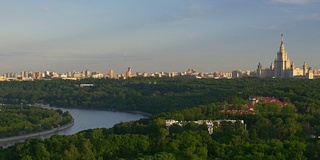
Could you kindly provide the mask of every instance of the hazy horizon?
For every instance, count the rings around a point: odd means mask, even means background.
[[[65,1],[61,0],[50,1],[29,0],[31,1],[8,1],[2,2],[0,16],[1,20],[0,35],[0,54],[1,60],[0,73],[11,72],[19,73],[24,70],[33,71],[42,71],[47,70],[59,72],[91,70],[106,73],[112,68],[117,73],[124,73],[130,66],[134,72],[185,71],[189,68],[193,68],[201,72],[224,71],[231,71],[235,69],[250,70],[255,69],[260,61],[264,69],[268,67],[275,58],[280,45],[280,35],[284,33],[284,41],[290,60],[295,62],[296,66],[301,68],[304,62],[315,69],[320,68],[320,64],[316,61],[320,60],[320,2],[313,0],[263,0],[259,1],[245,0],[204,0],[200,1],[192,0],[179,1],[175,0],[149,1],[145,0],[131,1],[96,1]]]

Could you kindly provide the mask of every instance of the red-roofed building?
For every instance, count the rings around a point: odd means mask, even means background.
[[[254,109],[254,105],[257,103],[271,103],[282,104],[280,105],[284,106],[288,104],[288,102],[283,102],[276,98],[272,97],[249,97],[248,102],[248,106],[249,110],[253,110]]]

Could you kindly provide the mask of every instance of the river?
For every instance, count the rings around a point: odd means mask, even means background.
[[[60,109],[65,112],[66,111],[67,111],[71,114],[74,119],[74,125],[71,127],[54,134],[64,135],[70,135],[84,130],[98,128],[110,128],[114,126],[116,124],[121,122],[125,122],[129,121],[138,120],[142,118],[147,118],[147,116],[141,114],[137,114],[124,112],[116,112],[112,111],[96,110],[79,109],[63,108],[59,108],[49,107],[52,109]],[[0,143],[0,146],[5,147],[12,146],[10,145],[24,140],[17,140],[19,141],[12,142]],[[41,135],[40,137],[44,138],[48,138],[52,136],[53,134],[49,134],[47,135]]]
[[[71,127],[65,130],[58,132],[58,134],[63,135],[67,135],[74,134],[80,131],[89,129],[98,128],[108,128],[112,127],[116,124],[121,122],[125,122],[134,120],[138,120],[141,118],[146,118],[146,116],[140,114],[136,114],[123,112],[105,111],[93,110],[80,109],[58,108],[60,109],[65,112],[65,111],[69,111],[69,112],[72,116],[74,119],[74,125]]]

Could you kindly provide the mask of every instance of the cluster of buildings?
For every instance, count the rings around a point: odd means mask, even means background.
[[[218,79],[225,78],[229,79],[232,78],[232,73],[223,73],[222,71],[218,72],[208,73],[199,73],[194,69],[188,69],[187,71],[183,72],[154,72],[156,73],[139,72],[133,73],[130,67],[129,67],[127,71],[125,73],[121,74],[116,74],[112,69],[106,74],[104,74],[100,72],[93,72],[87,71],[89,70],[79,72],[77,71],[73,71],[65,73],[60,73],[48,71],[43,72],[23,71],[19,74],[15,73],[6,73],[1,76],[0,77],[0,81],[14,81],[12,80],[21,81],[44,80],[58,79],[71,80],[76,80],[88,78],[103,78],[120,79],[124,79],[138,77],[172,77],[195,78],[213,78]]]
[[[219,110],[220,113],[235,114],[239,115],[248,114],[255,114],[254,112],[255,104],[260,103],[268,103],[281,104],[279,105],[284,106],[290,103],[282,101],[277,98],[273,97],[265,97],[259,96],[257,97],[249,97],[248,100],[248,104],[245,105],[244,104],[242,109],[234,109],[233,104],[230,104],[228,108],[226,108]]]
[[[169,120],[166,120],[166,127],[169,131],[172,125],[177,125],[182,127],[188,123],[194,123],[200,125],[206,125],[208,129],[209,134],[211,134],[214,132],[214,128],[220,127],[223,123],[227,123],[234,124],[238,122],[244,126],[244,129],[246,129],[246,125],[244,121],[245,120],[228,120],[224,119],[218,120],[207,120],[187,121],[179,121],[171,119],[167,119]],[[258,103],[275,103],[284,106],[288,104],[288,102],[284,102],[276,98],[272,97],[249,97],[247,106],[248,107],[244,110],[224,109],[219,111],[220,113],[237,114],[241,114],[239,115],[246,114],[252,114],[254,109],[254,105]]]
[[[133,73],[132,69],[129,66],[127,71],[121,74],[117,74],[111,69],[108,73],[104,74],[100,72],[91,72],[87,70],[81,72],[73,71],[65,73],[60,73],[48,71],[42,72],[22,71],[21,74],[11,73],[6,73],[0,76],[0,81],[5,81],[16,80],[20,81],[35,80],[49,80],[55,78],[70,80],[77,80],[87,78],[104,78],[125,79],[135,77],[172,77],[195,78],[203,78],[226,79],[246,77],[263,77],[286,78],[293,78],[312,79],[320,77],[320,70],[313,70],[312,67],[308,67],[306,62],[301,68],[296,67],[294,62],[291,62],[285,49],[283,35],[281,35],[281,41],[280,48],[274,61],[269,68],[263,69],[260,61],[256,70],[252,71],[233,70],[232,72],[227,72],[225,73],[221,71],[215,72],[206,73],[198,72],[194,69],[189,69],[184,72],[154,72],[156,73],[139,72]]]
[[[180,121],[169,119],[171,120],[166,120],[166,126],[167,130],[170,130],[170,127],[175,124],[181,126],[181,127],[187,123],[194,123],[199,125],[203,125],[203,124],[207,125],[209,134],[213,134],[214,128],[220,127],[222,123],[230,123],[234,124],[238,122],[242,124],[244,127],[245,130],[246,128],[246,123],[245,125],[244,120],[212,120],[206,120],[188,121]]]
[[[48,71],[40,72],[26,71],[22,71],[21,74],[13,73],[6,73],[1,76],[0,77],[0,81],[10,81],[14,80],[19,81],[23,81],[42,80],[49,80],[57,78],[69,80],[75,80],[87,78],[103,78],[105,75],[99,72],[91,72],[87,70],[82,72],[73,71],[65,73],[60,73]]]
[[[248,102],[248,104],[249,108],[253,107],[255,104],[260,103],[274,103],[279,104],[283,106],[287,105],[288,103],[289,102],[284,102],[278,99],[279,98],[271,97],[249,97]]]
[[[312,67],[308,67],[306,62],[305,61],[301,69],[296,67],[294,62],[291,62],[285,49],[283,34],[281,36],[281,42],[279,51],[277,52],[277,56],[273,63],[271,63],[270,67],[265,69],[263,69],[261,64],[259,62],[257,69],[256,75],[259,77],[268,77],[285,78],[289,78],[296,77],[294,78],[313,79],[314,77],[314,73]]]
[[[300,68],[296,67],[295,63],[289,59],[287,51],[285,50],[284,39],[283,34],[281,34],[281,41],[279,50],[273,63],[267,68],[263,68],[261,63],[259,62],[256,70],[252,71],[246,71],[236,70],[232,71],[232,78],[247,77],[249,76],[254,77],[262,77],[283,78],[292,78],[309,79],[313,79],[320,78],[320,69],[315,70],[311,67],[308,67],[307,63],[305,62],[303,63],[302,68]]]

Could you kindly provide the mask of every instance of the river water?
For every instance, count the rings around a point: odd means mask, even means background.
[[[147,116],[140,114],[121,112],[108,111],[100,110],[75,109],[65,108],[58,108],[50,107],[50,109],[59,109],[63,111],[67,111],[71,114],[74,119],[74,125],[71,127],[67,129],[60,131],[54,134],[64,135],[70,135],[84,130],[98,128],[109,128],[113,127],[116,123],[138,120],[142,118],[147,118]],[[14,143],[25,141],[23,140],[19,140],[14,142],[0,143],[0,146],[5,147],[6,147],[16,144]],[[49,134],[47,135],[41,135],[40,137],[44,138],[48,138],[52,136],[53,134]]]
[[[80,109],[58,108],[60,109],[65,112],[65,111],[69,111],[69,112],[72,116],[74,119],[74,125],[71,127],[65,130],[58,132],[58,134],[63,135],[67,135],[74,134],[80,131],[89,129],[98,128],[110,128],[114,126],[116,124],[121,122],[125,122],[129,121],[138,120],[141,118],[146,118],[146,116],[139,114],[137,114],[122,112],[105,111],[93,110]]]

